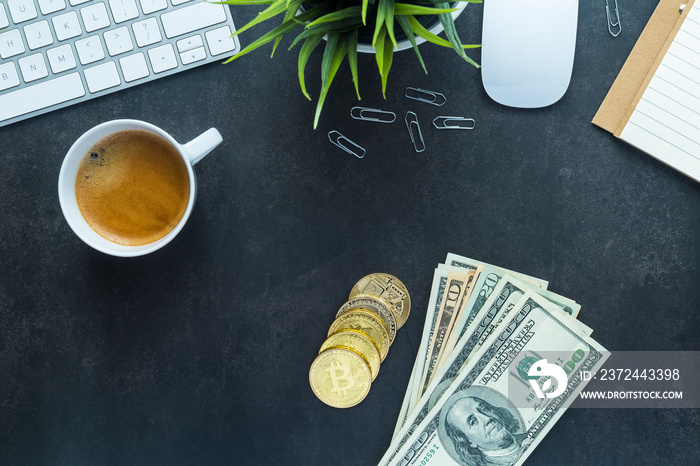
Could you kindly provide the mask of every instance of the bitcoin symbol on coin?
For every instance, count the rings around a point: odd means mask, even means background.
[[[347,396],[347,391],[353,387],[355,382],[354,378],[350,376],[350,369],[346,367],[339,361],[333,363],[325,370],[329,373],[333,387],[331,391],[335,393],[339,396]],[[345,381],[345,385],[341,383]]]

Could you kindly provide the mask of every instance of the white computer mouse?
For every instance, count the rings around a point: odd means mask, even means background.
[[[574,60],[578,15],[578,0],[484,0],[481,63],[482,82],[488,95],[498,103],[512,107],[535,108],[547,106],[556,102],[565,94],[570,82]]]

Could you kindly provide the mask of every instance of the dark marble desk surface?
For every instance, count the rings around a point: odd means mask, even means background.
[[[304,99],[297,81],[296,54],[282,46],[270,60],[268,47],[229,65],[213,64],[0,129],[0,465],[188,465],[247,464],[372,465],[387,449],[421,336],[434,267],[451,251],[549,280],[551,289],[582,304],[580,319],[595,330],[593,336],[610,350],[700,351],[700,185],[593,126],[591,120],[656,5],[656,0],[620,1],[623,31],[616,39],[607,32],[604,0],[581,1],[576,58],[571,86],[561,102],[540,110],[518,110],[499,106],[485,95],[478,72],[448,50],[427,44],[421,47],[429,74],[425,75],[411,51],[396,54],[384,101],[372,56],[360,55],[361,105],[395,110],[400,117],[392,126],[353,121],[348,112],[357,102],[346,64],[340,70],[329,94],[318,130],[311,130],[315,104]],[[196,167],[199,183],[197,204],[188,224],[169,246],[147,257],[127,260],[105,256],[83,245],[65,223],[58,204],[56,180],[64,152],[83,131],[103,121],[118,118],[145,119],[173,133],[183,143],[213,125],[221,131],[225,141]],[[335,314],[357,279],[376,270],[397,275],[414,297],[412,315],[395,342],[368,397],[355,408],[337,411],[318,402],[308,386],[308,369]],[[698,464],[700,412],[688,409],[573,409],[565,414],[529,459],[529,464],[620,465]],[[480,43],[482,5],[470,5],[456,24],[464,42]],[[443,91],[449,102],[438,110],[402,98],[407,85]],[[428,126],[431,119],[445,113],[474,117],[474,131],[439,132]],[[423,123],[426,152],[413,152],[402,118],[408,109],[416,112]],[[365,146],[368,154],[361,161],[329,144],[327,133],[335,128]],[[318,95],[318,53],[306,69],[311,93]],[[242,8],[237,18],[238,25],[253,17],[257,9]],[[243,33],[242,42],[249,43],[255,35]]]

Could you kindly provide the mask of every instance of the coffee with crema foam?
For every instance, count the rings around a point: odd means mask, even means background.
[[[176,227],[186,211],[190,193],[190,184],[187,168],[177,149],[159,135],[141,130],[125,130],[106,136],[91,147],[81,162],[76,178],[76,196],[79,209],[87,222],[98,234],[115,243],[132,246],[149,244],[163,237]]]

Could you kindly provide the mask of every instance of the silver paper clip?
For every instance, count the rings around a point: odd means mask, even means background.
[[[608,29],[610,33],[613,37],[617,37],[621,31],[621,26],[618,6],[617,4],[617,0],[606,0],[606,13],[608,24]],[[611,13],[610,4],[611,1],[614,1],[614,12]]]
[[[366,152],[364,148],[355,143],[337,131],[333,130],[328,133],[328,137],[331,143],[332,143],[346,152],[355,156],[358,158],[363,158]],[[344,145],[342,141],[346,142],[348,146]]]
[[[416,152],[423,152],[425,148],[424,140],[421,132],[420,127],[417,116],[414,112],[410,111],[406,113],[405,120],[411,141]]]
[[[405,91],[405,97],[422,102],[438,106],[441,106],[445,104],[446,100],[445,96],[439,92],[427,90],[411,87],[407,87]]]
[[[350,112],[353,119],[384,123],[393,123],[396,118],[396,114],[389,111],[385,111],[377,109],[362,107],[353,107]]]
[[[444,116],[437,116],[433,121],[433,125],[438,129],[454,129],[469,130],[474,129],[475,125],[475,120],[471,118],[460,117]]]

